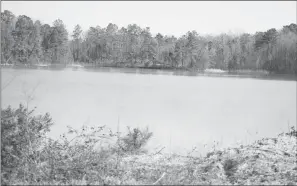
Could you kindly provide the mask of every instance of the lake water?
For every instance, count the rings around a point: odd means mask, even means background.
[[[15,108],[21,102],[25,103],[26,93],[34,95],[33,100],[29,102],[29,107],[37,107],[36,113],[50,113],[55,123],[50,134],[53,137],[57,137],[62,133],[67,131],[67,125],[77,128],[83,125],[106,125],[116,131],[119,119],[121,133],[126,131],[126,126],[137,127],[148,127],[154,134],[147,147],[152,151],[158,147],[165,147],[164,152],[173,152],[184,154],[197,147],[195,154],[204,154],[206,150],[211,148],[212,144],[219,142],[218,147],[227,147],[235,144],[240,141],[244,144],[265,137],[272,137],[281,132],[288,130],[288,125],[296,125],[296,81],[286,81],[233,78],[206,77],[200,76],[178,76],[167,74],[163,75],[149,74],[110,72],[101,72],[62,70],[58,71],[54,70],[2,69],[2,86],[15,76],[12,82],[2,92],[1,108],[11,105]]]

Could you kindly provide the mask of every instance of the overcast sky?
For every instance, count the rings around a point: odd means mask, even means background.
[[[43,23],[52,24],[54,20],[61,19],[71,33],[76,24],[80,24],[85,31],[91,26],[98,26],[105,27],[110,23],[115,23],[120,27],[135,23],[142,27],[150,27],[153,34],[159,33],[171,35],[180,36],[191,30],[195,30],[201,34],[213,34],[233,32],[243,32],[254,33],[257,31],[265,31],[271,28],[281,29],[283,25],[296,23],[296,2],[292,1],[264,1],[260,2],[252,1],[239,1],[235,2],[219,1],[216,2],[212,1],[185,1],[164,1],[160,2],[154,1],[134,1],[126,2],[118,1],[110,2],[106,1],[102,2],[94,1],[66,1],[62,2],[54,1],[18,1],[2,2],[1,11],[6,10],[12,11],[16,16],[21,15],[26,15],[35,20],[38,19]]]

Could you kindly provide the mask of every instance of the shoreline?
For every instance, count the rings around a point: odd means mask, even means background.
[[[42,66],[32,65],[28,66],[22,65],[1,65],[1,69],[19,69],[24,70],[22,69],[39,70],[67,70],[80,71],[103,72],[107,72],[128,73],[143,74],[160,75],[164,75],[187,76],[195,76],[199,77],[203,76],[210,77],[217,77],[234,78],[232,77],[241,78],[248,78],[264,80],[270,80],[293,81],[297,81],[297,76],[294,74],[270,74],[264,71],[249,70],[227,71],[221,71],[217,73],[218,69],[212,69],[213,71],[209,70],[205,71],[199,70],[191,70],[184,68],[177,68],[169,67],[171,68],[155,67],[131,67],[111,66],[113,65],[107,66],[87,66],[77,65],[73,66],[61,65],[48,65]]]

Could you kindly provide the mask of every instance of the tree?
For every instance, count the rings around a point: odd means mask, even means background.
[[[127,28],[128,35],[128,39],[127,43],[128,47],[128,52],[129,58],[127,58],[131,60],[132,63],[134,60],[134,64],[139,56],[141,46],[140,45],[140,40],[139,36],[140,36],[142,30],[138,25],[134,24],[133,25],[129,24]]]
[[[76,62],[81,58],[81,46],[82,40],[81,38],[82,30],[80,26],[81,25],[76,25],[73,32],[72,36],[73,40],[72,39],[71,46],[72,55],[75,63]]]
[[[250,50],[249,51],[250,47],[248,46],[250,39],[250,35],[248,34],[243,34],[239,36],[238,46],[240,49],[240,57],[239,55],[240,60],[240,64],[243,69],[246,65],[248,57]]]
[[[41,34],[41,25],[40,21],[35,21],[34,25],[32,42],[32,47],[28,57],[30,59],[31,56],[38,61],[39,64],[39,59],[41,58],[42,54],[42,50],[41,45],[42,41]]]
[[[42,55],[42,61],[49,62],[51,62],[52,56],[53,51],[51,47],[51,37],[53,28],[49,27],[51,26],[47,24],[45,24],[41,26],[41,45],[43,57]]]
[[[277,37],[278,35],[276,29],[273,28],[266,31],[265,33],[261,34],[259,41],[261,45],[259,46],[258,47],[259,55],[260,55],[263,62],[261,65],[262,68],[271,72],[274,71],[278,71],[278,65],[275,63],[278,63],[274,60],[272,59],[274,58],[273,53],[274,48],[276,45]],[[260,51],[259,49],[260,46]]]
[[[31,52],[34,47],[34,28],[33,21],[28,17],[24,15],[18,17],[18,19],[16,23],[15,29],[12,33],[15,42],[12,51],[12,53],[15,59],[16,60],[22,63],[28,63],[29,57],[30,57],[32,52]]]
[[[115,24],[109,23],[107,27],[106,28],[106,32],[108,35],[112,35],[116,34],[118,30],[118,26]]]
[[[213,38],[212,44],[212,48],[216,49],[215,50],[215,54],[214,58],[216,62],[215,64],[215,68],[225,70],[227,69],[227,64],[229,57],[229,48],[227,45],[227,37],[224,33]]]
[[[104,35],[106,43],[107,55],[107,59],[113,59],[111,60],[116,61],[119,55],[118,47],[120,40],[120,38],[118,34],[118,26],[115,24],[109,23],[105,30],[105,34]]]
[[[175,56],[176,66],[178,66],[183,67],[184,65],[184,61],[186,57],[187,51],[186,52],[186,47],[187,39],[185,35],[181,37],[180,37],[175,44],[175,51],[174,49]]]
[[[164,36],[160,34],[157,34],[155,38],[155,39],[158,44],[157,48],[158,50],[158,58],[159,62],[163,63],[164,64],[173,66],[176,65],[175,56],[174,52],[175,48],[176,38],[171,37],[167,36]]]
[[[243,66],[242,55],[241,47],[240,42],[240,37],[234,36],[236,37],[232,37],[228,38],[227,46],[229,47],[229,58],[227,62],[227,67],[229,71],[236,70]]]
[[[68,33],[62,20],[59,19],[54,21],[50,39],[50,45],[53,50],[52,63],[60,63],[67,59],[66,58],[68,51]]]
[[[5,10],[1,15],[1,63],[16,62],[27,64],[34,61],[52,63],[61,63],[67,61],[95,63],[102,62],[109,65],[119,65],[119,62],[124,62],[125,66],[132,66],[139,62],[146,66],[156,63],[173,67],[178,67],[197,70],[198,69],[203,70],[207,68],[214,68],[227,70],[251,69],[256,70],[263,69],[272,73],[297,73],[296,51],[297,43],[297,25],[294,23],[288,25],[284,25],[282,29],[278,30],[271,28],[266,31],[253,34],[243,34],[239,35],[229,34],[222,34],[215,36],[201,36],[195,31],[190,31],[177,39],[173,36],[167,36],[159,33],[153,37],[149,27],[143,28],[135,24],[131,24],[126,27],[118,28],[117,24],[109,23],[104,29],[99,26],[91,27],[84,33],[79,25],[76,25],[71,35],[72,37],[70,41],[68,39],[68,33],[62,20],[56,20],[53,25],[43,24],[39,21],[33,22],[30,17],[23,15],[16,18],[12,12]]]
[[[164,44],[164,36],[162,34],[158,33],[155,37],[155,38],[157,42],[157,60],[162,61],[163,59],[161,53],[161,48]]]
[[[191,65],[194,66],[204,70],[206,68],[210,65],[208,65],[209,62],[208,55],[206,55],[207,49],[207,43],[204,38],[199,36],[196,32],[197,31],[192,31],[192,32],[189,36],[189,47],[191,58],[191,63],[195,65]]]
[[[81,54],[80,59],[83,63],[84,62],[90,63],[90,60],[88,56],[88,47],[87,38],[85,34],[83,33],[82,32],[82,37],[81,48],[80,46],[81,50]]]
[[[216,52],[214,47],[213,46],[213,42],[211,41],[210,40],[207,44],[207,49],[206,53],[207,51],[208,62],[209,60],[208,64],[208,68],[215,68],[216,66],[216,62],[215,58]]]
[[[119,35],[121,39],[120,38],[121,42],[120,52],[121,54],[119,60],[119,62],[125,62],[127,61],[128,45],[128,32],[127,28],[123,27],[118,31],[118,33]]]
[[[154,63],[157,57],[157,42],[153,39],[151,34],[150,32],[150,28],[148,27],[141,32],[141,38],[142,42],[141,43],[140,56],[142,60],[151,61]]]
[[[95,27],[90,27],[86,35],[85,41],[87,50],[87,54],[88,58],[94,62],[95,62],[100,59],[101,61],[108,56],[107,53],[108,53],[107,44],[107,40],[104,32],[106,31],[100,27],[98,25],[95,29]]]
[[[283,27],[285,28],[276,36],[276,33],[272,31],[272,35],[270,31],[271,38],[275,39],[274,40],[274,42],[272,39],[272,44],[268,45],[266,50],[270,50],[267,52],[270,52],[268,58],[269,57],[263,65],[264,69],[270,71],[268,72],[281,73],[296,73],[296,58],[297,60],[296,52],[297,40],[296,35],[297,35],[295,31],[293,30],[287,30],[287,27]]]
[[[11,12],[6,10],[2,13],[1,11],[1,51],[1,63],[7,63],[11,61],[12,54],[12,50],[15,42],[13,37],[12,32],[14,30],[15,24],[15,15]]]

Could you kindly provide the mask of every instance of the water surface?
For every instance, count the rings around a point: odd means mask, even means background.
[[[90,71],[55,70],[2,69],[2,86],[14,76],[14,80],[2,92],[2,108],[11,105],[15,107],[21,102],[25,103],[28,94],[35,95],[29,103],[29,107],[37,107],[36,113],[50,112],[55,124],[50,135],[56,137],[67,130],[67,124],[75,128],[84,125],[106,125],[116,131],[118,122],[120,120],[120,131],[125,132],[126,126],[137,127],[149,126],[154,135],[148,146],[150,150],[159,147],[165,146],[164,151],[182,154],[189,152],[192,148],[197,147],[197,153],[205,153],[204,144],[208,144],[207,149],[215,142],[219,142],[219,147],[225,147],[233,145],[239,141],[246,143],[264,137],[272,137],[281,132],[286,131],[289,125],[296,125],[296,81],[264,80],[244,78],[229,78],[194,76],[176,76],[170,72],[153,74],[149,73],[141,74],[134,71],[127,73],[121,73],[117,70],[104,72]]]

